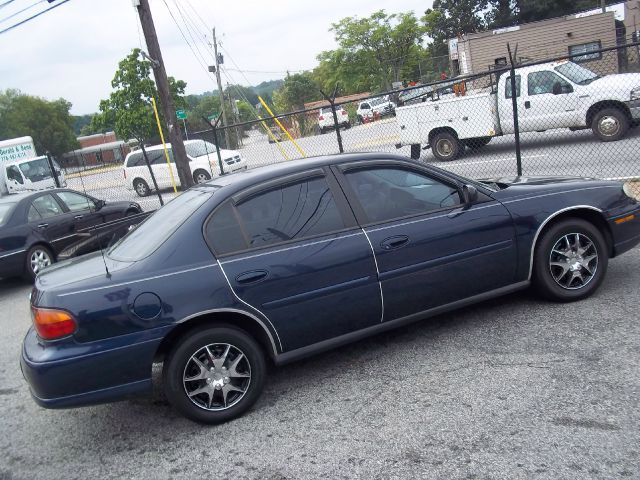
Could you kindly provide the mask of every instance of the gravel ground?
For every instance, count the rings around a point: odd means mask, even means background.
[[[51,411],[38,408],[31,400],[18,366],[21,339],[29,325],[27,285],[14,281],[0,281],[0,309],[3,313],[0,340],[0,479],[57,479],[194,478],[198,477],[268,479],[333,478],[536,479],[591,479],[640,478],[640,329],[638,325],[640,268],[640,248],[611,261],[608,277],[592,299],[568,305],[546,303],[526,292],[491,301],[390,332],[272,372],[262,397],[245,417],[217,427],[202,427],[178,416],[157,392],[150,398],[75,410]]]

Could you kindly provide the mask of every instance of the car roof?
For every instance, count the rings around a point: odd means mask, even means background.
[[[57,188],[55,189],[47,189],[37,190],[25,192],[13,193],[0,197],[0,204],[5,203],[17,203],[23,200],[28,199],[35,196],[40,194],[51,193],[67,192],[76,193],[92,197],[90,194],[67,188]]]
[[[353,153],[317,156],[288,161],[233,173],[217,177],[203,184],[221,187],[230,187],[234,190],[238,190],[258,184],[262,182],[292,174],[326,166],[362,161],[387,160],[395,160],[407,163],[415,163],[407,157],[383,152],[372,152],[368,153]]]
[[[153,151],[164,149],[164,146],[161,144],[157,144],[159,145],[145,146],[145,150],[148,152]],[[205,141],[206,140],[200,139],[192,139],[183,141],[184,145],[187,145]],[[127,157],[133,154],[142,152],[142,148],[138,148],[130,152]],[[168,149],[172,148],[171,143],[165,143]],[[224,151],[225,149],[220,148]]]

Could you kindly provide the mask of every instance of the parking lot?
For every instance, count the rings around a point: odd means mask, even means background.
[[[600,290],[592,298],[575,304],[549,304],[525,291],[406,327],[273,371],[261,399],[246,416],[221,426],[204,427],[183,419],[169,407],[158,390],[149,398],[73,410],[42,410],[33,403],[18,366],[21,339],[29,326],[28,285],[18,281],[0,280],[0,309],[3,313],[0,346],[0,432],[0,479],[101,478],[194,478],[202,476],[221,478],[289,479],[298,478],[603,479],[640,477],[640,327],[638,323],[640,268],[640,248],[610,262],[608,276]]]

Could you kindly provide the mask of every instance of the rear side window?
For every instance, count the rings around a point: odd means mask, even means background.
[[[14,203],[3,203],[5,204],[0,204],[0,225],[3,225],[8,219],[11,215],[12,211],[16,204]]]
[[[505,98],[512,98],[511,77],[509,76],[510,77],[506,77],[505,86]],[[516,75],[515,77],[516,91],[516,97],[520,97],[521,83],[521,79],[520,75]]]
[[[135,152],[137,153],[133,153],[128,157],[127,162],[127,167],[133,167],[140,166],[144,165],[144,161],[141,152]]]
[[[224,254],[248,248],[255,248],[330,233],[343,229],[345,225],[325,178],[315,178],[287,185],[256,195],[234,207],[230,203],[216,212],[207,226],[207,236],[217,253]]]

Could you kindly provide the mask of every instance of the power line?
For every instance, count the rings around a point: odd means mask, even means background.
[[[44,2],[46,0],[39,0],[34,3],[2,19],[0,19],[0,23],[4,22],[16,16],[33,7],[40,3]]]
[[[209,63],[200,50],[195,39],[189,24],[186,19],[177,1],[175,0],[173,2],[181,17],[188,34],[193,42],[195,48],[198,53],[205,64]],[[208,72],[208,67],[207,70]]]
[[[0,35],[11,30],[32,20],[47,12],[56,8],[68,2],[70,0],[61,0],[60,3],[54,5],[40,12],[9,27],[5,29],[0,31]],[[0,8],[12,2],[14,0],[10,0],[5,3],[0,5]]]

